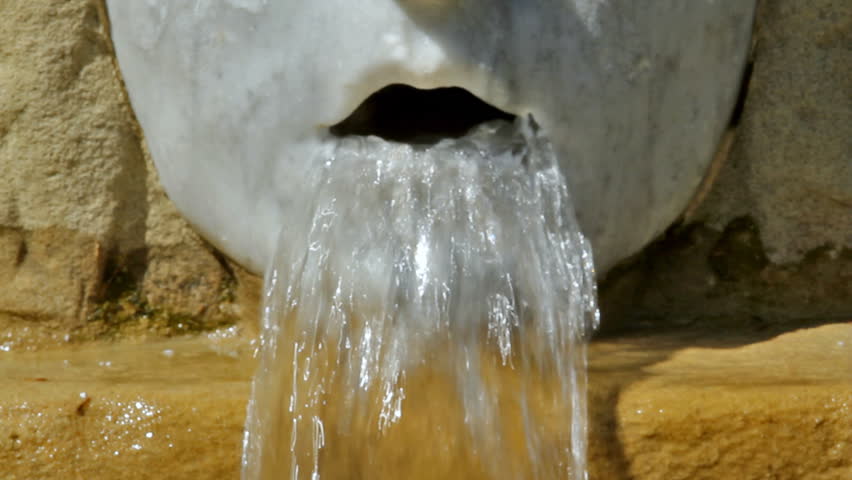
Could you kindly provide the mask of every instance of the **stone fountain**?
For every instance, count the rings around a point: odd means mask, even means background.
[[[593,244],[598,268],[603,271],[637,251],[665,229],[685,208],[703,177],[730,116],[749,47],[754,2],[700,1],[686,7],[670,0],[639,9],[630,1],[522,1],[496,7],[490,2],[371,0],[354,9],[348,1],[303,2],[227,1],[171,2],[109,2],[113,41],[128,92],[167,192],[182,212],[206,238],[255,273],[266,271],[280,224],[308,193],[301,189],[309,160],[331,141],[328,128],[340,122],[373,93],[393,83],[421,88],[460,87],[503,111],[519,115],[533,114],[552,140],[576,201],[578,220]]]
[[[258,273],[273,251],[275,223],[300,199],[292,157],[265,157],[287,168],[266,177],[263,165],[245,169],[266,152],[321,148],[328,131],[388,83],[401,83],[422,89],[456,85],[511,116],[532,113],[553,140],[601,273],[643,246],[680,214],[706,170],[714,179],[720,166],[706,167],[728,118],[747,50],[751,5],[731,3],[723,15],[708,1],[689,12],[673,4],[637,13],[624,2],[552,2],[549,11],[566,10],[543,20],[529,1],[493,11],[476,2],[373,2],[342,18],[343,2],[293,8],[294,30],[274,31],[287,6],[235,1],[197,2],[184,8],[153,2],[113,2],[110,17],[122,74],[164,186],[181,211],[209,240]],[[150,244],[144,292],[181,271],[230,265],[222,257],[176,264],[175,245],[189,243],[191,234],[162,235],[180,221],[168,212],[151,168],[146,186],[130,186],[147,171],[120,89],[105,33],[106,11],[100,3],[79,0],[61,6],[9,3],[5,19],[14,35],[5,43],[12,68],[0,70],[0,98],[0,165],[11,165],[11,188],[4,189],[0,258],[14,267],[0,295],[0,324],[6,333],[0,365],[0,459],[9,478],[233,478],[237,476],[249,377],[254,370],[251,337],[234,327],[196,338],[126,342],[27,352],[27,336],[47,323],[33,321],[66,308],[75,323],[92,321],[86,302],[100,302],[98,278],[111,285],[114,244],[122,255]],[[765,97],[769,91],[815,122],[812,104],[800,106],[780,78],[801,79],[803,72],[845,72],[830,47],[849,30],[831,22],[844,7],[825,0],[806,8],[792,4],[764,12],[761,47],[741,139],[720,175],[728,189],[741,176],[743,157],[764,170],[746,170],[745,192],[715,188],[709,198],[732,191],[722,211],[704,207],[715,222],[758,205],[756,220],[732,222],[711,249],[708,281],[671,270],[662,255],[641,261],[659,294],[639,296],[635,270],[616,270],[614,293],[642,311],[631,317],[621,305],[617,317],[646,319],[655,312],[677,322],[707,306],[719,315],[705,328],[669,331],[654,327],[642,334],[601,340],[590,346],[590,478],[846,478],[850,471],[851,332],[843,323],[793,332],[789,317],[849,321],[842,283],[830,284],[848,260],[848,224],[828,206],[842,205],[845,161],[829,129],[767,140],[792,152],[800,146],[794,138],[821,138],[816,160],[835,173],[823,190],[831,201],[823,208],[810,189],[806,201],[815,214],[794,243],[776,233],[797,212],[774,213],[795,188],[773,188],[773,200],[760,194],[779,177],[766,175],[761,132],[784,115]],[[755,309],[751,304],[718,302],[735,295],[760,303],[759,290],[786,278],[821,286],[811,291],[794,281],[794,294],[758,308],[765,319],[735,320]],[[520,37],[517,50],[484,59],[481,54],[500,39],[470,33],[487,26],[520,35],[542,24],[539,51]],[[15,158],[42,158],[66,160],[70,180],[63,188],[52,173],[44,177],[45,198],[15,179],[39,174],[41,163],[15,163]],[[414,425],[383,452],[401,461],[385,473],[403,473],[407,452],[431,432]],[[340,51],[323,56],[334,36],[294,18],[318,22],[365,21],[347,35]],[[443,476],[460,471],[457,456],[424,457],[424,471]],[[668,284],[683,282],[682,302],[666,315],[654,309]],[[835,243],[794,268],[773,262],[796,261],[794,247],[820,245],[827,239]],[[568,52],[549,71],[529,73],[511,66],[540,64],[555,51]],[[346,62],[321,68],[352,74],[329,78],[301,68],[337,58]],[[33,284],[57,295],[55,302],[24,301]],[[117,307],[146,322],[150,312],[123,297]],[[189,298],[214,275],[184,283],[174,290]],[[317,39],[304,53],[288,48],[290,35]],[[690,265],[695,250],[679,245],[672,260]],[[714,234],[688,230],[700,253]],[[794,44],[816,49],[803,60],[785,47]],[[709,291],[715,304],[694,296],[696,281]],[[306,130],[288,130],[282,123],[301,116]],[[267,116],[284,105],[296,113],[281,119]],[[426,416],[429,406],[414,402],[407,413]],[[438,393],[447,386],[438,378],[421,385]],[[365,52],[355,38],[387,47]],[[843,98],[820,107],[835,116]],[[108,222],[97,217],[101,205],[112,205]],[[212,101],[185,98],[185,92],[204,92]],[[674,180],[658,173],[676,165],[680,170]],[[237,48],[242,41],[262,44],[258,51]],[[832,87],[809,75],[808,85],[827,85],[817,99]],[[349,472],[365,467],[354,454]],[[277,137],[275,147],[250,141]],[[28,90],[41,92],[42,99],[26,100]],[[8,323],[7,311],[27,314]],[[100,157],[119,159],[117,171]],[[826,63],[816,70],[807,62],[817,58]],[[300,108],[311,94],[316,108]],[[77,293],[63,296],[65,282]],[[185,323],[197,312],[176,316]],[[376,65],[383,54],[395,61]],[[674,36],[689,37],[673,47]]]

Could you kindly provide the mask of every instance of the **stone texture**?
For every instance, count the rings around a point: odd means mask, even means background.
[[[83,339],[113,331],[102,322],[92,321],[97,311],[114,310],[113,303],[135,295],[136,310],[166,320],[175,316],[194,320],[197,327],[233,321],[240,309],[233,301],[234,274],[227,262],[199,239],[165,196],[144,146],[115,66],[102,2],[90,0],[40,1],[6,0],[0,7],[0,220],[0,332],[29,331],[28,338],[17,338],[17,344],[37,345],[36,337],[64,340],[66,333]],[[140,320],[131,314],[124,319]]]
[[[818,0],[810,2],[791,0],[761,1],[754,39],[754,65],[742,117],[731,153],[722,168],[717,182],[695,219],[721,230],[736,217],[751,216],[758,226],[767,257],[774,263],[798,262],[815,249],[828,246],[836,250],[852,249],[852,81],[852,3],[844,0]]]
[[[631,262],[611,272],[600,288],[603,326],[610,330],[676,323],[730,323],[729,319],[754,325],[788,322],[808,323],[817,318],[845,319],[852,315],[852,138],[849,127],[852,121],[852,3],[841,0],[796,1],[778,0],[761,2],[757,13],[752,70],[738,122],[725,137],[702,188],[680,223]]]
[[[590,471],[592,480],[712,479],[847,480],[852,472],[852,323],[788,332],[746,329],[724,332],[702,330],[607,339],[593,343],[590,350]],[[53,478],[238,478],[241,437],[250,376],[254,368],[250,338],[232,330],[207,337],[132,345],[107,345],[72,352],[11,353],[0,366],[0,462],[8,479]],[[341,473],[328,478],[488,478],[481,467],[489,461],[461,457],[452,442],[463,441],[460,410],[439,400],[453,390],[438,371],[409,378],[402,422],[390,430],[387,438],[361,438],[358,425],[346,436],[337,436],[330,422],[326,424],[326,447],[346,454],[328,456],[327,466]],[[455,419],[457,423],[442,423],[437,429],[433,420]],[[505,369],[506,381],[518,373]],[[412,394],[425,387],[430,395]]]
[[[766,328],[774,324],[791,324],[806,325],[818,319],[846,320],[852,316],[852,249],[837,250],[826,247],[809,252],[800,262],[789,264],[773,264],[765,253],[759,229],[751,217],[743,217],[734,220],[721,232],[698,222],[673,229],[631,263],[610,273],[599,289],[603,331],[663,328],[677,326],[702,324],[715,327]]]
[[[688,340],[695,346],[673,349],[664,360],[644,367],[640,378],[623,387],[616,410],[623,453],[627,461],[629,478],[654,480],[751,479],[763,478],[813,480],[844,479],[852,477],[852,324],[848,323],[798,331],[755,343],[743,339],[743,331]]]
[[[778,320],[850,319],[852,296],[850,226],[849,90],[850,4],[843,1],[763,1],[759,12],[754,74],[734,144],[705,202],[689,215],[697,223],[674,229],[632,267],[617,273],[608,287],[618,309],[604,313],[604,321],[632,327],[707,322],[708,330],[681,338],[641,337],[597,342],[591,349],[591,470],[593,479],[753,478],[843,480],[852,477],[850,323],[805,330],[773,338]],[[46,1],[3,0],[0,4],[0,352],[64,342],[68,335],[91,339],[133,323],[128,332],[136,339],[207,327],[241,316],[254,326],[260,280],[223,260],[194,234],[162,192],[124,97],[108,47],[99,2],[82,0]],[[5,354],[0,366],[0,461],[4,478],[236,478],[249,377],[255,367],[244,342],[237,348],[205,343],[173,341],[144,345],[90,346],[88,350]],[[440,473],[444,467],[427,458],[421,461]],[[169,320],[156,321],[158,310],[173,313]]]
[[[7,348],[64,340],[69,332],[86,339],[116,330],[117,319],[104,320],[107,313],[125,312],[123,319],[138,324],[141,316],[168,313],[178,320],[160,322],[160,332],[180,331],[175,325],[213,326],[239,317],[254,319],[260,280],[226,261],[203,243],[185,222],[162,191],[126,101],[105,34],[103,3],[91,0],[29,2],[9,0],[0,5],[0,283],[0,327]],[[843,127],[850,124],[849,72],[850,12],[849,2],[824,0],[805,4],[785,0],[762,3],[758,13],[753,73],[741,121],[733,136],[731,152],[714,163],[715,181],[703,201],[688,211],[688,227],[673,230],[629,268],[614,272],[602,290],[605,328],[666,321],[687,322],[745,312],[757,323],[813,318],[837,318],[852,311],[849,273],[852,266],[850,141]],[[758,262],[738,264],[737,233],[745,226],[750,244]]]
[[[32,231],[7,228],[0,229],[0,262],[5,268],[0,269],[0,283],[6,287],[0,290],[0,311],[13,312],[18,316],[29,319],[49,318],[58,314],[81,320],[86,314],[85,303],[97,295],[103,268],[103,256],[100,251],[99,243],[89,236],[79,232],[59,227],[49,227]]]
[[[261,2],[153,0],[145,2],[108,0],[116,52],[130,97],[168,194],[205,237],[254,272],[262,273],[272,258],[281,227],[289,234],[303,229],[298,219],[311,187],[304,181],[337,143],[326,128],[343,120],[363,101],[389,84],[401,83],[422,89],[458,86],[508,113],[533,115],[551,141],[569,186],[579,223],[595,249],[595,264],[601,272],[645,246],[680,214],[702,177],[732,109],[749,45],[755,0],[721,0],[694,2],[686,9],[678,1],[657,1],[636,9],[634,0],[543,0],[507,3],[496,9],[491,1],[471,0],[465,2],[378,0],[362,1],[352,15],[340,15],[351,6],[347,0],[312,2]],[[396,97],[393,108],[405,117],[428,115],[413,104]],[[379,144],[363,143],[364,155],[387,155]],[[451,108],[442,113],[450,124],[466,115]]]
[[[149,479],[161,478],[211,479],[238,478],[242,425],[249,386],[247,379],[252,367],[251,355],[243,355],[238,358],[216,354],[206,345],[191,345],[178,341],[169,343],[94,348],[74,354],[57,351],[22,357],[23,365],[11,360],[2,370],[4,401],[0,401],[0,448],[3,452],[2,479],[19,479],[128,478]],[[35,357],[46,363],[39,367],[31,362]],[[167,368],[170,372],[168,376],[161,375]]]

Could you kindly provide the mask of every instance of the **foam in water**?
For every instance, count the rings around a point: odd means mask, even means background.
[[[483,125],[465,137],[424,147],[387,142],[375,137],[347,137],[332,141],[308,179],[315,194],[294,217],[284,219],[275,260],[267,272],[258,369],[254,382],[244,441],[243,478],[474,478],[513,479],[585,478],[586,405],[586,341],[598,321],[592,254],[575,221],[572,202],[550,145],[531,118]]]

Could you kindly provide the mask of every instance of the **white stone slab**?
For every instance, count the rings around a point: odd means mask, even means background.
[[[754,1],[712,0],[636,2],[632,0],[551,0],[503,2],[434,0],[288,1],[246,0],[108,0],[113,39],[124,79],[165,188],[178,207],[208,239],[251,270],[262,273],[271,255],[279,226],[287,229],[288,209],[304,206],[303,173],[316,152],[331,145],[326,127],[345,118],[369,94],[390,83],[406,83],[422,88],[459,85],[498,107],[516,114],[532,113],[553,140],[574,195],[578,218],[594,247],[598,269],[603,271],[648,243],[678,216],[700,181],[735,101],[739,78],[749,46]]]

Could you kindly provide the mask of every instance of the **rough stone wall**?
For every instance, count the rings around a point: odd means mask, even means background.
[[[172,334],[256,319],[258,279],[242,271],[208,246],[186,224],[161,189],[125,95],[111,50],[104,4],[98,0],[3,0],[0,4],[0,349],[122,334]],[[612,273],[601,289],[605,323],[613,327],[726,318],[755,325],[782,320],[852,319],[852,82],[852,3],[842,0],[762,0],[756,26],[753,70],[741,119],[734,131],[730,155],[720,155],[711,172],[712,186],[682,222],[637,259]]]
[[[769,260],[777,264],[800,262],[808,252],[821,247],[852,248],[852,2],[841,0],[816,0],[805,2],[790,0],[766,0],[761,3],[754,39],[754,65],[742,119],[731,154],[720,173],[717,184],[696,216],[719,230],[737,217],[751,216],[759,226],[761,239]]]
[[[727,149],[723,147],[710,170],[707,187],[679,224],[632,262],[611,273],[601,289],[604,319],[614,320],[609,327],[653,326],[673,321],[688,323],[707,320],[740,328],[745,324],[758,328],[778,322],[852,321],[852,79],[852,2],[845,0],[764,0],[759,3],[754,36],[753,66],[739,120],[729,133]]]
[[[91,338],[115,333],[120,323],[135,324],[167,334],[233,322],[240,314],[238,273],[225,259],[204,244],[180,216],[162,190],[131,111],[112,54],[103,2],[91,0],[3,0],[0,4],[0,345],[43,342],[47,338]]]

